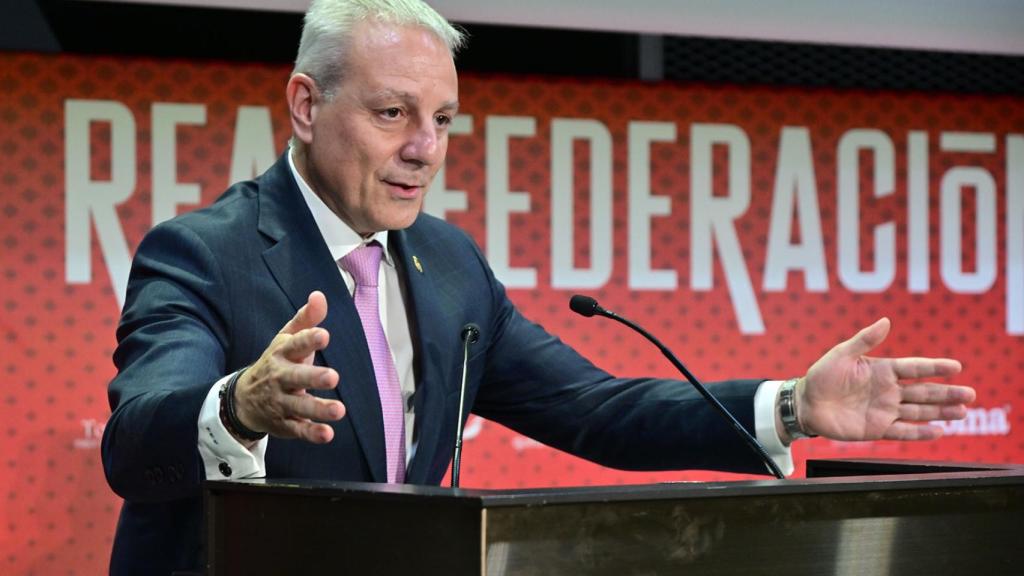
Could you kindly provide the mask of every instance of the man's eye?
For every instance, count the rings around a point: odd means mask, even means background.
[[[452,121],[452,119],[449,115],[440,114],[435,117],[435,121],[438,126],[448,126]]]
[[[386,108],[379,113],[385,118],[392,119],[396,119],[402,116],[402,109],[395,107]]]

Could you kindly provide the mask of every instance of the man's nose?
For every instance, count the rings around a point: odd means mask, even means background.
[[[437,128],[431,123],[421,123],[412,129],[400,153],[402,160],[420,165],[434,165],[443,158],[445,150],[445,141]]]

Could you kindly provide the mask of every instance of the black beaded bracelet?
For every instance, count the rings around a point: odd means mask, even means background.
[[[220,409],[219,413],[221,421],[230,434],[243,441],[254,442],[263,439],[267,434],[263,432],[257,432],[244,425],[237,416],[235,402],[235,388],[240,377],[249,367],[245,367],[235,373],[223,384],[219,393],[220,403]]]

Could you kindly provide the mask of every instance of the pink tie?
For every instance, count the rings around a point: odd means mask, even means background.
[[[360,247],[341,258],[340,263],[343,269],[352,275],[356,284],[354,302],[364,330],[374,369],[383,417],[387,463],[387,479],[391,484],[404,482],[405,470],[405,442],[403,401],[399,380],[379,314],[378,277],[383,248],[376,241]]]

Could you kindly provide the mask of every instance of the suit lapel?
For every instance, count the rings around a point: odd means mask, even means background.
[[[408,468],[406,477],[408,483],[426,483],[431,465],[437,451],[445,440],[440,435],[447,415],[445,405],[448,387],[446,383],[450,375],[448,359],[454,352],[442,345],[445,340],[443,331],[448,327],[442,320],[443,316],[438,305],[437,293],[431,274],[430,261],[418,252],[414,226],[409,230],[390,232],[389,243],[393,243],[396,265],[405,279],[407,315],[410,319],[410,331],[413,335],[416,350],[417,386],[415,401],[416,424],[418,431],[416,452]]]
[[[374,481],[386,482],[385,444],[380,404],[371,360],[359,318],[352,299],[291,174],[286,158],[282,157],[261,183],[259,203],[259,230],[277,242],[263,253],[264,261],[296,310],[305,304],[310,292],[320,289],[328,300],[328,316],[322,325],[330,334],[330,344],[321,354],[325,364],[336,369],[340,377],[336,393],[346,407],[346,413],[369,464]]]

